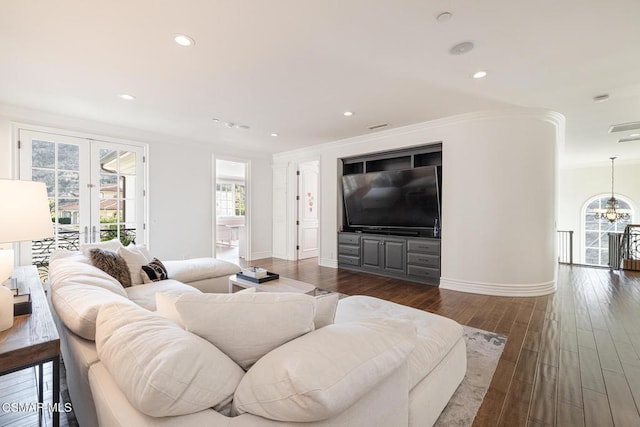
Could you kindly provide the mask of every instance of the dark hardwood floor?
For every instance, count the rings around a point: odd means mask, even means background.
[[[361,294],[374,296],[442,315],[467,325],[504,334],[508,340],[489,389],[473,426],[640,426],[640,274],[582,267],[559,266],[558,292],[553,295],[531,298],[497,297],[460,293],[388,278],[317,266],[315,258],[296,262],[265,258],[251,263],[292,278],[315,284],[319,287],[352,295]],[[21,398],[31,402],[36,381],[33,369],[0,377],[0,403]],[[31,425],[33,418],[0,411],[0,425]]]
[[[374,296],[449,317],[462,324],[507,335],[508,340],[486,396],[474,422],[474,426],[640,426],[640,288],[640,274],[574,266],[559,265],[558,290],[554,295],[529,298],[483,296],[444,290],[393,279],[317,266],[315,259],[292,262],[274,258],[251,262],[285,276],[315,284],[319,287],[351,295],[360,294]]]

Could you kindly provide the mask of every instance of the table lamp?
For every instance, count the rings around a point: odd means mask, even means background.
[[[0,179],[0,199],[4,202],[0,210],[0,244],[26,241],[54,236],[47,192],[45,184],[38,182]],[[13,324],[13,294],[8,288],[0,285],[0,331],[10,328]],[[14,254],[12,249],[0,249],[0,284],[10,277],[14,267]]]

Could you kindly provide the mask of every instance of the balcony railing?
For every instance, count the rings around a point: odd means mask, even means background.
[[[57,234],[57,244],[55,237],[36,240],[32,241],[32,264],[37,266],[40,275],[43,280],[48,276],[48,271],[50,255],[55,249],[65,249],[71,251],[78,251],[80,247],[80,231],[63,231],[59,230]],[[100,230],[100,240],[104,241],[119,237],[123,244],[135,243],[136,233],[136,228],[121,228],[117,229],[106,229]]]

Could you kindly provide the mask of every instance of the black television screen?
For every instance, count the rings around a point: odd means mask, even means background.
[[[425,228],[434,226],[434,219],[440,219],[440,210],[437,173],[437,166],[427,166],[406,170],[373,172],[362,174],[343,175],[343,194],[348,226],[353,227]]]

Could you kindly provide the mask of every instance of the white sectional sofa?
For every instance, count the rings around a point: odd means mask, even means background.
[[[446,318],[371,297],[354,296],[341,299],[338,304],[334,324],[302,335],[268,352],[245,372],[215,346],[156,313],[156,292],[180,295],[227,291],[226,275],[219,285],[199,274],[211,261],[200,260],[188,267],[171,266],[175,278],[124,289],[113,277],[92,266],[82,253],[51,260],[50,268],[51,302],[61,335],[61,349],[67,373],[68,388],[76,416],[81,426],[277,426],[394,426],[430,426],[435,422],[466,373],[466,352],[461,326]],[[209,365],[219,367],[217,375],[222,377],[209,393],[232,387],[225,407],[189,409],[181,400],[208,374]],[[173,401],[171,388],[155,401],[153,378],[137,378],[140,370],[134,363],[153,364],[150,376],[159,376],[175,362],[184,356],[170,373],[184,375],[184,381],[177,388],[188,387]],[[136,341],[141,352],[124,357],[121,349]],[[194,374],[199,359],[210,353],[212,361]],[[268,383],[269,377],[281,371],[286,379]],[[196,401],[208,392],[194,393]]]

